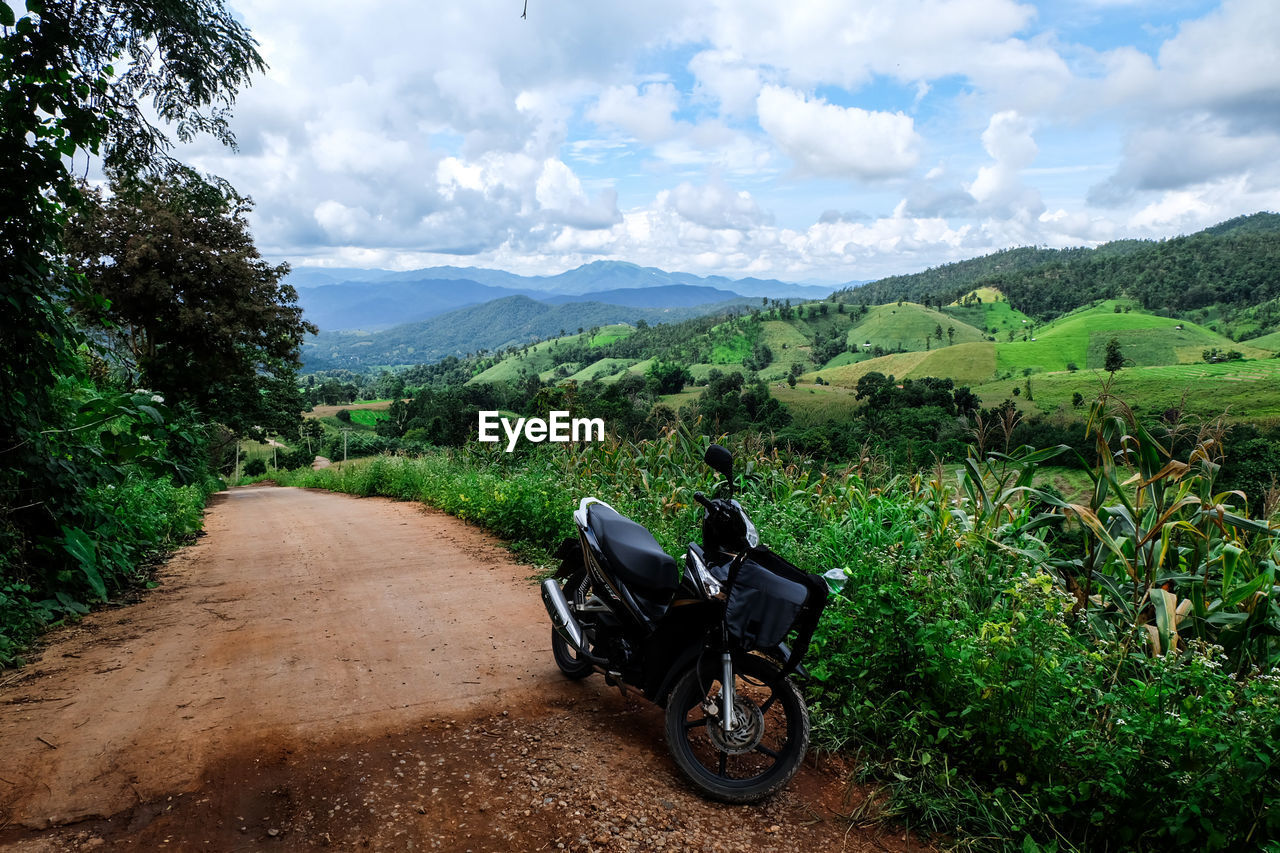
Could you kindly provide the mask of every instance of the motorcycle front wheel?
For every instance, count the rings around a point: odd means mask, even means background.
[[[582,658],[553,627],[551,640],[553,657],[562,674],[572,680],[580,680],[592,674],[594,667],[590,662]],[[584,570],[573,573],[561,588],[567,599],[572,601],[575,592],[585,580],[586,574]]]
[[[735,726],[726,733],[722,724],[721,681],[718,662],[695,665],[678,680],[666,706],[666,734],[670,753],[683,774],[706,796],[727,803],[751,803],[767,798],[785,786],[796,773],[808,748],[810,728],[807,707],[790,678],[780,678],[780,666],[759,655],[735,656]]]

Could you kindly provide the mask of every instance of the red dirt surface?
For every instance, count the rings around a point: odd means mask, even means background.
[[[838,758],[810,759],[789,789],[760,807],[732,807],[704,801],[683,784],[665,750],[660,709],[607,687],[599,677],[575,684],[561,678],[550,657],[549,626],[528,566],[517,564],[497,541],[451,517],[415,505],[295,489],[251,486],[216,495],[205,520],[207,535],[178,554],[159,574],[160,585],[139,603],[101,611],[49,637],[39,660],[0,683],[0,848],[23,851],[115,849],[216,850],[278,849],[493,850],[907,850],[924,848],[893,828],[849,829],[848,768]]]

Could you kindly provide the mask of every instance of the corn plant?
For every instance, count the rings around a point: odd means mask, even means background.
[[[1094,629],[1117,639],[1144,638],[1156,656],[1178,650],[1189,636],[1223,645],[1238,671],[1280,665],[1280,590],[1277,586],[1277,563],[1280,559],[1280,529],[1248,516],[1243,492],[1215,492],[1214,485],[1220,466],[1221,420],[1204,425],[1192,435],[1176,424],[1158,438],[1128,407],[1104,394],[1091,411],[1087,429],[1096,444],[1099,465],[1088,473],[1094,485],[1087,504],[1067,502],[1050,493],[1029,487],[1024,491],[1065,516],[1077,520],[1087,534],[1082,556],[1058,564],[1067,570],[1069,586],[1078,591],[1081,609]]]

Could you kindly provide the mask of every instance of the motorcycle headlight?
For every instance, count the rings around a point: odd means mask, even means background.
[[[753,523],[745,511],[734,500],[734,505],[738,510],[743,520],[745,527],[745,537],[748,545],[753,548],[759,546],[759,535]]]
[[[719,582],[711,573],[705,564],[696,554],[692,554],[692,562],[701,584],[707,595],[713,597],[719,593],[721,589]]]

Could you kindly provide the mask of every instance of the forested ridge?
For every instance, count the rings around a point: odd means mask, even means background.
[[[1145,308],[1189,315],[1216,309],[1231,318],[1241,319],[1243,336],[1269,331],[1280,319],[1276,301],[1280,296],[1280,213],[1259,213],[1229,220],[1199,232],[1162,241],[1116,241],[1093,248],[1054,249],[1020,248],[942,266],[911,275],[890,277],[859,287],[838,291],[837,299],[873,305],[903,299],[930,304],[947,304],[980,286],[998,288],[1015,308],[1039,319],[1049,319],[1097,300],[1124,297],[1134,299]]]
[[[734,305],[746,304],[748,300],[740,299],[693,307],[659,308],[610,304],[585,298],[566,304],[550,304],[521,295],[509,296],[414,323],[400,325],[377,332],[323,332],[306,344],[303,355],[309,370],[340,369],[360,370],[376,366],[430,363],[446,357],[524,345],[530,341],[563,335],[570,330],[621,322],[672,323],[705,314],[717,314]]]

